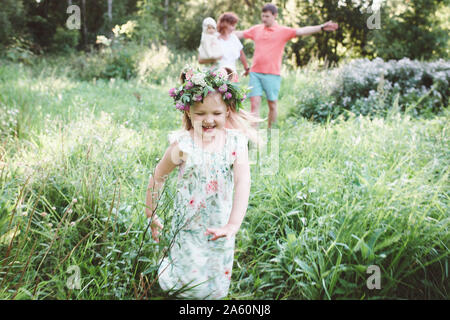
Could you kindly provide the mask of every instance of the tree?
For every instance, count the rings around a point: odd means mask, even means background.
[[[383,20],[381,29],[371,33],[372,51],[378,56],[386,60],[391,59],[400,59],[407,56],[411,59],[423,59],[428,60],[434,58],[446,56],[446,49],[448,42],[448,30],[443,30],[436,17],[436,13],[442,5],[448,6],[450,1],[433,0],[418,0],[403,2],[389,0],[386,6],[382,8],[382,14]]]

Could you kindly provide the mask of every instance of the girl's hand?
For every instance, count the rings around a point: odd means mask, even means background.
[[[205,235],[211,235],[213,236],[209,240],[213,241],[223,237],[226,237],[226,239],[229,239],[236,234],[238,230],[237,226],[230,224],[228,224],[220,228],[208,228],[205,233]]]
[[[159,234],[161,233],[158,231],[163,229],[163,225],[162,224],[159,220],[158,217],[155,216],[152,221],[151,227],[152,237],[154,241],[159,242]],[[149,220],[151,219],[150,217]]]

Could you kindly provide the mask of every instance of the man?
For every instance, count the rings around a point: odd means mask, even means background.
[[[276,21],[278,11],[276,6],[272,4],[266,4],[262,9],[261,19],[263,24],[256,25],[244,31],[235,31],[236,36],[241,39],[243,38],[253,40],[255,44],[254,54],[252,66],[250,70],[250,79],[249,86],[252,87],[250,94],[251,106],[251,112],[258,116],[262,93],[264,91],[267,97],[269,109],[268,122],[269,129],[276,120],[277,114],[277,103],[281,80],[280,73],[283,53],[286,42],[294,38],[300,36],[305,36],[324,31],[334,31],[339,27],[336,23],[329,21],[321,25],[298,28],[291,28],[278,25]]]

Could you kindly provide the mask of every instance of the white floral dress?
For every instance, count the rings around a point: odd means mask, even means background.
[[[234,182],[233,175],[233,165],[239,152],[245,152],[248,140],[240,131],[232,129],[226,129],[226,137],[223,149],[217,152],[206,151],[197,145],[186,130],[170,133],[169,138],[170,143],[177,141],[181,151],[187,155],[187,159],[180,164],[177,185],[177,192],[174,203],[174,211],[170,234],[173,241],[165,258],[162,259],[158,272],[160,285],[163,290],[178,290],[182,288],[190,288],[177,296],[182,298],[197,299],[220,299],[227,296],[230,283],[234,252],[235,237],[229,239],[221,238],[214,241],[207,241],[211,237],[204,235],[207,228],[216,228],[225,226],[228,222],[232,207]]]

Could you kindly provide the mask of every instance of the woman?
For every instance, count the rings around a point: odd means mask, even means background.
[[[250,70],[242,45],[240,41],[233,32],[238,21],[237,15],[232,12],[226,12],[221,15],[218,20],[217,29],[220,34],[218,38],[224,54],[221,59],[199,59],[199,64],[214,64],[219,67],[226,67],[231,69],[234,73],[233,81],[238,82],[236,63],[236,59],[240,59],[245,70],[244,75],[247,76]]]

